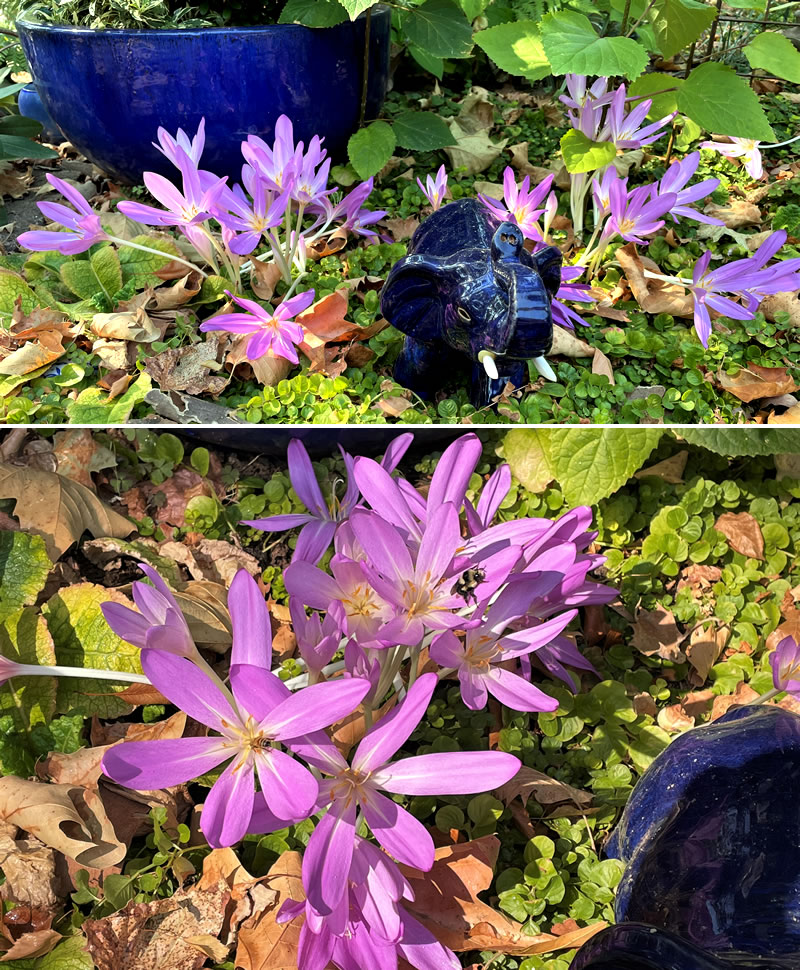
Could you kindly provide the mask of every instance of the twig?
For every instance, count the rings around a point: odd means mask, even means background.
[[[620,34],[624,36],[626,33],[631,4],[631,0],[625,0],[625,4],[621,23],[620,28]]]
[[[358,125],[361,127],[365,120],[368,89],[370,50],[371,28],[372,9],[371,7],[366,11],[365,18],[364,53],[362,77],[362,86]]]
[[[716,32],[722,6],[722,0],[717,0],[716,5],[716,13],[710,28],[709,39],[707,47],[706,56],[707,58],[711,57],[716,36]]]

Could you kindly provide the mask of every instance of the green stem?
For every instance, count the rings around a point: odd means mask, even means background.
[[[419,660],[421,649],[418,645],[410,650],[410,667],[408,684],[409,690],[415,682],[418,675]]]
[[[358,127],[360,128],[364,123],[366,112],[366,105],[368,93],[370,44],[371,36],[371,29],[372,7],[366,11],[365,18],[365,30],[361,96],[359,114]]]
[[[18,672],[13,676],[27,676],[34,675],[81,678],[86,678],[143,684],[150,684],[148,678],[142,674],[102,669],[26,664],[21,664]]]
[[[176,261],[199,273],[203,278],[207,278],[209,274],[195,264],[181,257],[126,240],[112,235],[107,235],[108,240],[113,243],[156,255],[163,258]]]

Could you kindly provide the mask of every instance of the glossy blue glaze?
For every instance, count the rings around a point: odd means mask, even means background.
[[[171,165],[152,145],[159,125],[174,133],[179,126],[192,133],[205,115],[207,140],[202,167],[239,181],[242,163],[239,145],[251,133],[271,141],[276,120],[283,113],[294,121],[295,137],[307,143],[314,134],[326,137],[325,146],[334,157],[344,157],[347,139],[357,127],[362,84],[365,22],[365,17],[322,30],[287,24],[261,27],[158,30],[98,30],[18,22],[16,26],[41,99],[58,126],[75,146],[108,173],[120,180],[140,182],[144,170],[175,174]],[[376,7],[371,22],[369,85],[366,118],[376,117],[386,93],[389,66],[390,10]]]
[[[570,970],[727,970],[731,968],[777,970],[800,968],[800,716],[773,706],[735,708],[717,721],[683,734],[658,756],[636,786],[606,852],[627,864],[614,905],[618,925],[599,935],[580,951]]]
[[[509,381],[517,387],[528,382],[527,359],[547,354],[552,346],[553,330],[550,300],[560,286],[561,253],[551,246],[532,257],[524,248],[520,228],[509,222],[499,222],[478,200],[468,199],[447,204],[429,216],[414,233],[406,255],[393,266],[381,294],[381,310],[386,319],[407,336],[395,369],[396,380],[426,398],[452,381],[457,371],[465,366],[471,367],[471,398],[476,407],[487,406]],[[491,381],[477,358],[483,349],[495,353],[499,378]]]
[[[319,458],[339,454],[339,445],[352,454],[371,456],[383,453],[394,438],[409,431],[409,427],[357,428],[327,428],[297,427],[285,428],[252,426],[248,428],[227,427],[223,430],[208,427],[196,429],[183,427],[176,432],[197,444],[203,443],[285,459],[290,440],[297,438],[301,440],[312,457]],[[442,450],[464,432],[448,428],[426,428],[423,434],[418,435],[410,448],[411,454],[415,451],[429,453],[432,447]]]
[[[18,106],[20,115],[39,121],[42,125],[41,137],[43,141],[53,144],[59,144],[64,138],[43,103],[33,84],[28,84],[18,92]]]

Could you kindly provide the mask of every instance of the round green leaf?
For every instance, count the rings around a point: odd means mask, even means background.
[[[678,108],[696,123],[710,132],[737,137],[768,141],[775,141],[775,136],[757,96],[744,79],[738,77],[729,66],[716,62],[707,62],[694,69],[681,87],[677,97]]]
[[[578,12],[562,10],[545,16],[541,24],[541,32],[544,51],[550,63],[554,74],[572,73],[610,77],[620,75],[633,79],[643,72],[649,60],[646,50],[633,39],[621,37],[599,37],[588,18]]]
[[[500,69],[516,76],[521,76],[531,80],[539,80],[551,74],[550,64],[545,53],[537,23],[531,20],[521,20],[515,22],[496,25],[475,33],[473,40]]]
[[[752,42],[744,48],[744,52],[748,59],[753,69],[763,69],[774,75],[794,83],[800,83],[800,54],[787,37],[780,33],[769,31],[763,31],[755,36]]]
[[[431,112],[415,111],[411,110],[399,115],[393,122],[393,126],[397,144],[412,151],[432,151],[455,144],[455,140],[446,122]]]
[[[348,142],[348,153],[350,161],[360,178],[366,179],[377,174],[389,160],[394,150],[396,143],[395,135],[390,125],[382,121],[377,121],[355,133]]]
[[[709,27],[714,18],[715,12],[714,7],[696,0],[660,0],[650,11],[650,21],[654,31],[656,42],[665,58],[669,58],[698,39],[703,32]]]
[[[616,148],[613,142],[596,142],[591,140],[582,132],[576,129],[569,129],[561,139],[561,149],[567,171],[573,174],[590,172],[603,168],[612,162],[616,156]]]

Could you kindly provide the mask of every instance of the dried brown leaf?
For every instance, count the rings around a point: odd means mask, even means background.
[[[660,269],[654,261],[637,253],[635,243],[628,243],[616,251],[616,257],[622,267],[634,297],[645,312],[655,314],[668,313],[674,316],[690,318],[694,313],[693,296],[680,285],[647,278],[644,274],[645,270],[655,273],[661,273]]]
[[[718,518],[714,527],[726,537],[731,548],[749,558],[764,560],[764,541],[758,521],[749,513],[743,512],[741,513],[725,513]]]
[[[731,375],[721,370],[718,375],[720,386],[741,400],[748,403],[757,399],[777,396],[797,391],[798,387],[785,368],[769,368],[751,364],[746,368],[740,368],[736,374]]]
[[[275,894],[272,902],[243,923],[239,931],[235,963],[237,970],[297,970],[299,936],[302,923],[299,919],[278,925],[276,916],[284,901],[290,898],[297,900],[305,899],[301,877],[301,855],[296,852],[283,852],[270,870],[262,885]]]
[[[94,491],[95,487],[91,474],[106,468],[115,467],[117,462],[114,452],[102,445],[88,428],[62,431],[55,434],[53,452],[57,460],[57,472]]]
[[[194,396],[206,393],[217,396],[227,387],[230,379],[226,372],[217,373],[221,365],[217,362],[220,341],[226,338],[211,332],[203,342],[165,350],[147,359],[145,363],[145,370],[163,391],[183,391]]]
[[[796,292],[783,292],[769,295],[759,304],[759,311],[763,313],[767,320],[774,322],[777,313],[787,313],[789,317],[787,327],[792,328],[800,328],[800,294]]]
[[[531,797],[540,805],[552,805],[570,801],[579,807],[585,807],[591,804],[593,797],[590,793],[575,788],[527,766],[522,766],[513,778],[495,791],[495,795],[507,805],[516,797],[520,797],[524,804]]]
[[[631,641],[636,648],[646,656],[656,655],[666,660],[674,662],[682,662],[685,658],[679,647],[682,636],[678,628],[672,613],[662,608],[651,611],[639,611],[634,626],[634,632]]]
[[[258,298],[263,301],[269,301],[272,297],[276,286],[282,275],[280,268],[276,263],[266,263],[257,259],[253,259],[252,266],[251,287]]]
[[[669,458],[648,467],[641,469],[634,474],[636,478],[656,477],[673,484],[679,484],[683,482],[682,476],[688,459],[688,450],[682,450]]]
[[[61,475],[32,468],[0,463],[0,498],[13,498],[17,500],[14,512],[24,530],[40,535],[44,538],[48,553],[54,561],[88,529],[95,538],[109,536],[122,539],[134,530],[133,524],[99,500],[90,489]]]
[[[118,841],[99,795],[95,792],[78,786],[45,784],[10,776],[0,779],[0,819],[14,824],[46,844],[84,865],[99,868],[116,864],[124,858],[127,847]]]
[[[61,940],[63,936],[59,933],[49,928],[31,932],[25,934],[0,956],[0,962],[8,962],[14,960],[30,959],[48,954]]]
[[[728,228],[735,229],[750,225],[757,225],[761,223],[762,216],[758,207],[751,202],[744,199],[733,198],[725,205],[707,204],[704,208],[704,213],[719,220]]]
[[[696,677],[691,678],[699,685],[705,683],[711,668],[715,664],[722,652],[727,642],[730,632],[729,626],[716,626],[716,621],[712,621],[708,626],[700,625],[694,628],[690,636],[689,643],[685,649],[686,657],[696,673]]]
[[[22,905],[54,917],[62,909],[63,887],[56,873],[56,858],[54,850],[33,837],[16,840],[4,834],[0,834],[0,867],[6,880],[0,888],[0,899]]]

